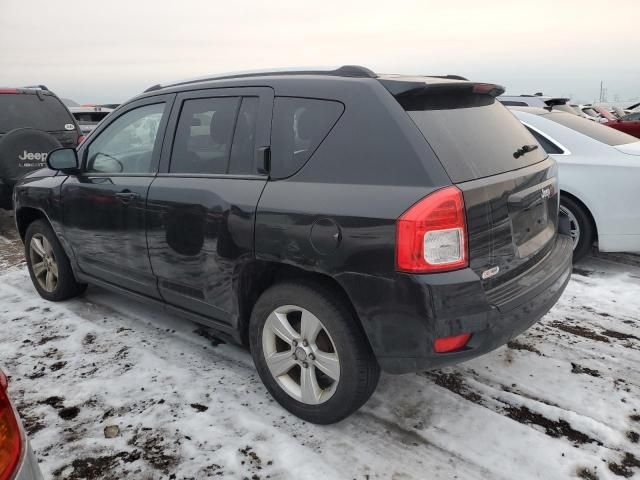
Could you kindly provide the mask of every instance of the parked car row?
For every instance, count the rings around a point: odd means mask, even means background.
[[[591,104],[583,105],[572,104],[568,98],[564,98],[545,96],[541,94],[527,95],[509,96],[503,95],[498,99],[505,105],[511,107],[534,107],[567,112],[602,124],[640,138],[640,113],[632,110],[639,107],[636,104],[629,107],[626,111],[618,107],[607,108]]]

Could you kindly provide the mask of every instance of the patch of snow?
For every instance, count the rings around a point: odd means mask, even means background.
[[[201,334],[203,327],[92,286],[84,297],[55,305],[38,298],[23,264],[0,271],[0,365],[10,376],[10,390],[26,425],[46,478],[166,478],[175,473],[175,478],[380,479],[468,478],[473,479],[573,479],[585,468],[601,479],[621,478],[613,472],[627,453],[640,457],[640,449],[631,432],[640,432],[640,324],[640,269],[591,258],[580,267],[557,306],[536,325],[509,345],[485,356],[453,368],[402,376],[383,375],[378,390],[361,410],[336,426],[312,426],[292,416],[275,403],[259,380],[249,353],[240,347],[213,343]],[[108,431],[118,433],[105,439],[105,427],[117,426]],[[629,467],[637,476],[639,468]]]

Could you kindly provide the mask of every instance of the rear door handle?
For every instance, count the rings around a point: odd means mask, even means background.
[[[115,193],[115,197],[119,199],[122,203],[127,204],[131,202],[133,200],[139,197],[139,194],[126,190],[121,192]]]

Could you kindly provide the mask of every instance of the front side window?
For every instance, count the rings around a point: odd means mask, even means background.
[[[227,173],[231,151],[232,141],[239,104],[241,99],[237,97],[217,97],[188,100],[184,101],[178,122],[172,151],[170,169],[170,173],[217,174],[223,174]]]
[[[99,135],[88,147],[87,156],[86,171],[94,173],[151,173],[152,158],[159,127],[165,107],[164,103],[140,107],[125,113],[108,126]]]

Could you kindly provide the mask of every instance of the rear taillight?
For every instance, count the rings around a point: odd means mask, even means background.
[[[434,192],[416,203],[398,218],[396,228],[396,266],[399,271],[415,273],[427,273],[438,272],[462,268],[468,266],[467,239],[464,202],[462,192],[453,185]]]
[[[77,143],[78,146],[82,144],[86,138],[84,135],[80,135],[78,138]]]
[[[19,93],[17,89],[9,88],[0,88],[0,94],[15,94]]]
[[[21,454],[22,440],[17,420],[7,396],[6,385],[7,383],[5,375],[0,371],[0,480],[6,480],[11,479],[17,467]]]

